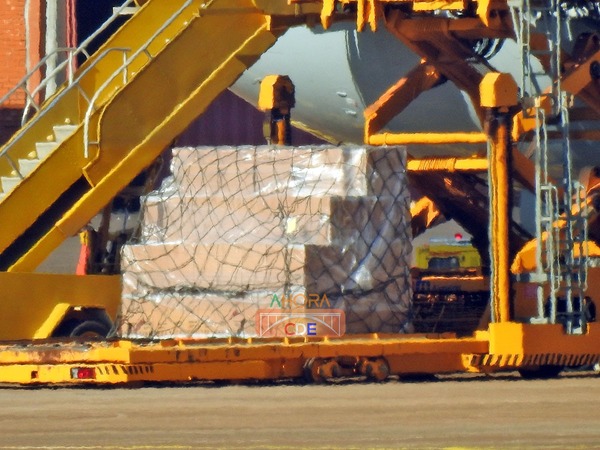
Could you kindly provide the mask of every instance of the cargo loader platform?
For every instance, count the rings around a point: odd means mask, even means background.
[[[299,338],[176,340],[138,342],[121,340],[94,343],[74,342],[8,343],[0,347],[0,383],[26,385],[62,384],[67,385],[107,385],[161,382],[185,383],[207,381],[239,381],[244,382],[295,379],[318,382],[336,379],[361,377],[374,381],[383,381],[392,376],[470,372],[488,373],[521,370],[523,374],[554,375],[564,367],[576,367],[597,364],[600,360],[600,324],[588,324],[588,334],[565,336],[560,325],[531,325],[509,323],[491,325],[489,331],[477,332],[473,337],[457,339],[451,335],[358,335],[339,338]]]
[[[552,100],[563,101],[559,81],[569,74],[580,74],[568,91],[593,103],[598,97],[586,92],[597,78],[589,69],[596,54],[590,51],[573,60],[568,74],[548,71],[554,81],[551,94],[541,92],[523,102],[519,97],[520,88],[510,75],[496,72],[488,61],[466,42],[473,39],[504,39],[531,32],[532,24],[524,14],[519,27],[510,18],[510,4],[503,1],[454,2],[406,1],[215,0],[135,1],[136,13],[77,73],[75,78],[40,107],[40,111],[0,150],[1,200],[0,271],[29,274],[66,238],[77,233],[133,179],[156,159],[198,114],[264,52],[290,26],[320,22],[325,30],[336,20],[355,19],[360,32],[368,23],[374,32],[380,19],[400,40],[434,67],[420,65],[366,111],[365,142],[389,156],[389,145],[450,144],[486,144],[486,159],[429,161],[411,172],[422,190],[448,212],[463,216],[483,250],[490,250],[490,322],[488,328],[460,338],[453,334],[347,334],[342,337],[168,339],[151,341],[111,340],[99,342],[34,340],[7,343],[0,346],[0,383],[24,385],[110,385],[151,382],[173,383],[302,379],[314,382],[357,377],[381,382],[392,376],[470,372],[488,373],[518,370],[524,376],[555,377],[563,368],[589,366],[600,362],[600,324],[586,317],[587,271],[591,245],[586,226],[597,214],[587,214],[588,201],[574,201],[589,194],[572,182],[569,165],[564,188],[557,188],[536,163],[520,157],[515,142],[526,134],[546,132],[539,119],[552,112]],[[452,81],[471,98],[485,133],[386,133],[385,122],[403,109],[420,93],[437,85],[443,78]],[[540,205],[558,206],[543,216],[543,226],[532,241],[511,220],[513,176],[535,188]],[[520,267],[518,275],[535,287],[535,295],[517,303],[513,291],[515,244],[521,249],[527,241],[530,247],[544,248],[546,257]],[[472,179],[463,175],[486,170],[489,192],[475,203]],[[543,42],[560,43],[561,34],[553,32],[564,12],[558,7],[547,15],[549,37]],[[564,103],[558,128],[566,145],[570,138]],[[26,311],[28,296],[21,295],[13,302]],[[286,222],[285,233],[291,235],[297,228],[295,219]],[[544,192],[566,192],[562,204]],[[193,287],[202,293],[215,283]],[[402,278],[392,270],[385,281]],[[514,313],[525,302],[523,316]],[[181,289],[164,282],[168,291]],[[248,286],[236,287],[238,293],[248,291]],[[549,157],[547,145],[538,152]],[[556,61],[568,60],[555,51]],[[454,11],[442,17],[436,10]],[[106,283],[107,292],[115,288],[114,283]],[[325,288],[305,293],[324,294]],[[534,179],[546,175],[544,185]],[[173,68],[186,68],[175,75]],[[223,283],[231,290],[230,278]],[[392,265],[400,265],[395,254]]]

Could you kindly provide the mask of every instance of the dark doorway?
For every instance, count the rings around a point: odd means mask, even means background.
[[[110,18],[113,13],[113,9],[123,4],[125,0],[77,0],[76,7],[76,16],[77,26],[78,44],[80,44],[90,36],[97,30]],[[98,35],[88,46],[88,52],[92,54],[126,21],[128,16],[122,16],[117,19],[105,30]]]

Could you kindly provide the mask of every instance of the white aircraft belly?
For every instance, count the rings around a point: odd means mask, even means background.
[[[320,28],[296,27],[286,32],[271,49],[264,54],[257,63],[245,72],[232,88],[234,92],[252,104],[257,102],[260,79],[269,74],[289,75],[296,87],[296,107],[291,111],[294,124],[334,143],[363,143],[363,110],[419,62],[419,58],[382,27],[377,33],[366,31],[358,34],[353,23],[337,23],[327,33]],[[447,82],[424,93],[385,128],[390,131],[473,131],[481,129],[468,97],[451,83]],[[514,41],[506,41],[496,56],[489,61],[498,71],[510,73],[520,82],[520,49]],[[485,154],[485,145],[449,145],[445,146],[410,146],[409,151],[413,156]],[[600,153],[593,142],[572,142],[575,174],[585,165],[600,165]],[[562,145],[553,142],[551,153],[552,173],[560,177]],[[548,83],[548,79],[540,81],[543,89]]]
[[[333,142],[346,143],[363,143],[364,108],[377,99],[385,90],[418,64],[420,59],[387,31],[356,33],[353,24],[336,24],[331,31],[323,32],[321,28],[310,29],[301,27],[291,29],[242,76],[232,88],[234,92],[251,103],[256,104],[260,80],[268,74],[289,75],[296,87],[296,106],[292,111],[292,118],[299,126],[322,136]],[[392,131],[461,131],[477,129],[473,112],[464,94],[450,83],[446,83],[424,94],[387,127]]]

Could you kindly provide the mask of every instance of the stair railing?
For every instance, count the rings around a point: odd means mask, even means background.
[[[45,98],[38,102],[36,98],[47,87],[51,80],[53,80],[59,75],[65,71],[67,86],[72,84],[75,71],[77,58],[81,55],[87,60],[90,56],[88,49],[89,45],[117,19],[122,16],[126,9],[136,2],[133,0],[126,0],[121,6],[114,8],[113,13],[97,30],[88,37],[76,48],[68,47],[55,49],[50,53],[46,55],[10,90],[5,95],[0,98],[0,107],[7,103],[17,92],[23,91],[25,96],[26,102],[21,121],[21,127],[27,121],[31,107],[37,112],[41,109],[41,105],[45,99],[49,97],[52,93],[46,92]],[[49,72],[31,92],[29,90],[29,84],[36,75],[42,73],[44,69],[48,66],[48,61],[53,59],[62,54],[66,54],[66,58]]]
[[[19,177],[24,178],[19,170],[18,166],[10,156],[9,152],[18,142],[20,137],[24,135],[28,129],[32,128],[37,122],[52,110],[55,105],[61,101],[63,97],[73,89],[77,89],[87,101],[87,97],[81,87],[79,82],[87,73],[95,67],[98,62],[99,62],[110,53],[115,52],[122,52],[125,54],[131,50],[128,48],[111,48],[105,50],[87,67],[76,77],[70,85],[64,88],[28,122],[15,134],[13,139],[6,144],[0,151],[0,157],[6,158],[13,169]]]
[[[104,90],[116,80],[122,74],[122,86],[128,83],[128,68],[134,60],[136,60],[141,54],[145,54],[151,62],[153,56],[147,49],[153,41],[168,27],[192,4],[194,0],[186,0],[181,7],[176,10],[148,39],[143,45],[128,58],[125,59],[122,65],[115,70],[96,91],[93,97],[88,103],[88,108],[86,112],[83,124],[84,154],[84,158],[89,158],[89,149],[90,145],[99,145],[98,141],[91,142],[89,135],[90,122],[92,114],[96,111],[95,103]]]

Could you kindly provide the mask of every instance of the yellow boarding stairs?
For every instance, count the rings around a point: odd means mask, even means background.
[[[128,0],[114,13],[112,21],[124,10],[135,12],[109,39],[74,72],[67,70],[67,81],[39,107],[36,102],[42,88],[29,92],[25,88],[34,75],[27,76],[21,84],[6,96],[25,94],[28,101],[37,111],[0,151],[0,171],[2,190],[0,201],[0,271],[29,272],[36,268],[65,238],[74,235],[131,180],[146,167],[225,89],[277,39],[277,32],[269,29],[276,19],[261,11],[252,0],[218,0],[202,2],[198,0]],[[85,43],[81,48],[69,52],[67,61],[57,68],[71,68],[73,59],[88,56]],[[281,1],[280,13],[287,14],[295,9]]]

